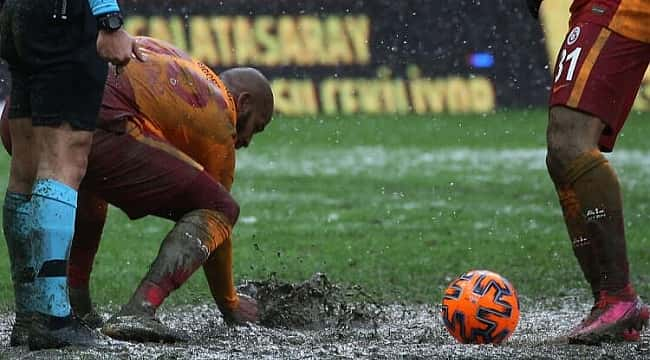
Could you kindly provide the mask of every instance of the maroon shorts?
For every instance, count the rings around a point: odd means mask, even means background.
[[[228,191],[211,177],[200,165],[162,139],[144,133],[134,127],[124,132],[117,132],[100,129],[95,130],[92,147],[89,157],[87,172],[80,187],[81,191],[88,191],[121,209],[133,220],[148,215],[154,215],[176,221],[188,212],[197,209],[218,209],[225,203],[233,201]]]
[[[631,109],[650,60],[650,44],[633,40],[620,35],[600,25],[592,23],[578,23],[570,30],[560,51],[556,64],[550,103],[551,107],[560,105],[579,110],[597,117],[607,125],[598,143],[603,151],[611,151]]]

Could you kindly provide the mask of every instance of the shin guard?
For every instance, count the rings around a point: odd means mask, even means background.
[[[60,182],[50,179],[38,179],[34,185],[32,197],[33,216],[31,225],[33,246],[31,265],[34,290],[30,296],[35,310],[43,314],[56,317],[65,317],[70,315],[70,309],[67,280],[67,261],[74,230],[77,195],[76,190]]]

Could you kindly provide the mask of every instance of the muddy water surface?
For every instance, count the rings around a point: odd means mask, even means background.
[[[24,347],[8,348],[8,342],[13,314],[0,315],[0,358],[46,359],[55,358],[78,359],[301,359],[312,358],[335,359],[419,359],[650,359],[650,334],[646,332],[641,343],[607,344],[596,346],[568,345],[561,337],[589,310],[589,305],[572,298],[557,299],[552,302],[523,299],[521,320],[517,331],[505,344],[498,346],[459,345],[446,332],[439,316],[439,307],[430,305],[382,305],[375,302],[359,288],[338,286],[330,283],[324,275],[316,274],[312,279],[299,284],[289,284],[274,280],[244,283],[239,289],[259,299],[262,312],[261,324],[247,327],[229,327],[224,324],[216,307],[210,304],[162,309],[160,316],[162,321],[173,327],[187,331],[191,338],[189,343],[175,345],[118,343],[92,349],[73,349],[30,352]]]

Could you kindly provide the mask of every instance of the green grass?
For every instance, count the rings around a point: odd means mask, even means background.
[[[418,302],[438,302],[443,288],[457,275],[472,268],[485,268],[502,273],[510,279],[524,296],[535,298],[573,293],[586,294],[586,289],[568,241],[553,188],[544,168],[545,112],[506,112],[483,116],[408,116],[320,118],[311,119],[277,118],[248,148],[238,153],[238,171],[233,192],[243,209],[235,234],[235,263],[237,279],[263,279],[275,272],[280,279],[299,281],[318,271],[327,273],[334,281],[359,284],[389,301]],[[160,242],[172,224],[152,217],[131,223],[119,210],[112,209],[92,278],[92,292],[98,304],[119,304],[126,301],[154,258]],[[642,295],[650,296],[650,267],[648,205],[650,201],[650,144],[647,140],[650,124],[635,113],[620,140],[612,160],[623,180],[628,241],[633,278]],[[212,301],[201,271],[170,298],[170,303]],[[12,300],[7,257],[0,261],[0,304],[8,305]],[[0,172],[7,174],[7,158],[0,159]],[[0,242],[0,254],[6,254],[4,242]]]

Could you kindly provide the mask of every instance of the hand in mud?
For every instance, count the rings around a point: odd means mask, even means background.
[[[228,325],[244,325],[250,323],[256,323],[259,321],[257,301],[249,296],[240,294],[239,297],[239,306],[234,310],[227,309],[224,307],[219,306],[225,321]]]

